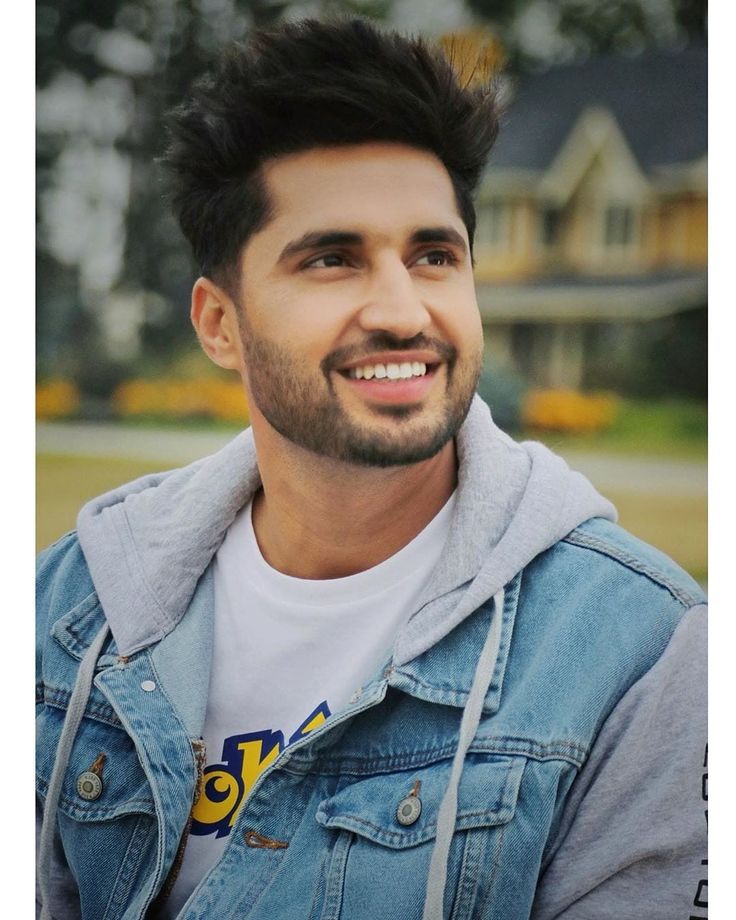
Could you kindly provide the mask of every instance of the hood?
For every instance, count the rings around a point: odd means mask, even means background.
[[[260,486],[253,435],[248,429],[215,454],[179,470],[147,476],[105,494],[84,506],[78,517],[78,537],[120,655],[130,655],[165,637],[176,625],[188,607],[198,581],[212,559],[236,515]],[[416,612],[397,638],[393,661],[400,666],[426,651],[511,580],[520,569],[587,519],[598,516],[616,520],[613,505],[597,493],[587,479],[538,442],[515,443],[493,423],[488,407],[477,396],[456,439],[459,465],[457,498],[445,551]]]

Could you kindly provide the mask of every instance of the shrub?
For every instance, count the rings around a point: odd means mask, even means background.
[[[611,426],[615,420],[619,406],[619,400],[615,395],[608,393],[596,393],[586,394],[571,390],[532,390],[525,397],[522,408],[522,420],[525,426],[535,429],[571,433],[584,433],[601,431]]]
[[[136,379],[125,381],[116,388],[113,395],[113,404],[117,414],[124,418],[136,418],[151,417],[181,419],[199,417],[240,424],[247,424],[249,419],[244,393],[239,382],[205,378],[188,380],[176,379]]]
[[[494,421],[500,428],[510,431],[516,431],[520,428],[521,420],[521,412],[525,388],[525,383],[521,377],[506,369],[484,369],[481,375],[478,386],[478,393],[490,407]]]
[[[68,417],[74,415],[79,408],[80,398],[78,389],[72,381],[57,378],[50,380],[45,383],[36,386],[36,418],[41,419],[55,419]]]

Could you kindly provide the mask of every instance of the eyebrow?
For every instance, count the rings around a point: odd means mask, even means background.
[[[410,243],[446,243],[454,245],[467,252],[467,245],[461,234],[453,228],[448,226],[441,226],[443,227],[422,228],[415,231],[410,238]]]
[[[299,238],[288,243],[281,252],[276,263],[281,263],[301,253],[330,246],[355,246],[363,244],[365,239],[363,235],[357,232],[332,230],[307,232]],[[449,225],[440,227],[420,228],[412,233],[409,239],[410,244],[435,243],[448,243],[456,246],[467,252],[467,245],[461,234]]]
[[[300,253],[324,247],[333,246],[360,245],[363,241],[363,236],[357,232],[335,231],[318,231],[306,233],[301,237],[287,244],[281,252],[276,263],[281,263]]]

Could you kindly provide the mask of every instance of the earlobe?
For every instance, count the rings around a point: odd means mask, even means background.
[[[208,278],[200,277],[195,283],[192,293],[190,317],[203,350],[214,363],[226,369],[240,369],[240,342],[236,312],[236,307],[228,295]]]

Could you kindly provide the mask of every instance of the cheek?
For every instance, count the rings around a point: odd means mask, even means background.
[[[340,334],[349,316],[351,299],[348,292],[338,290],[336,286],[327,286],[318,290],[314,285],[276,285],[268,292],[268,296],[258,298],[263,305],[258,314],[258,329],[262,336],[280,344],[292,351],[297,350],[306,356],[317,354],[322,355],[334,347],[334,341]]]
[[[482,347],[483,341],[483,328],[479,311],[473,291],[469,295],[465,293],[449,299],[443,306],[443,316],[446,332],[453,340],[467,348]]]

